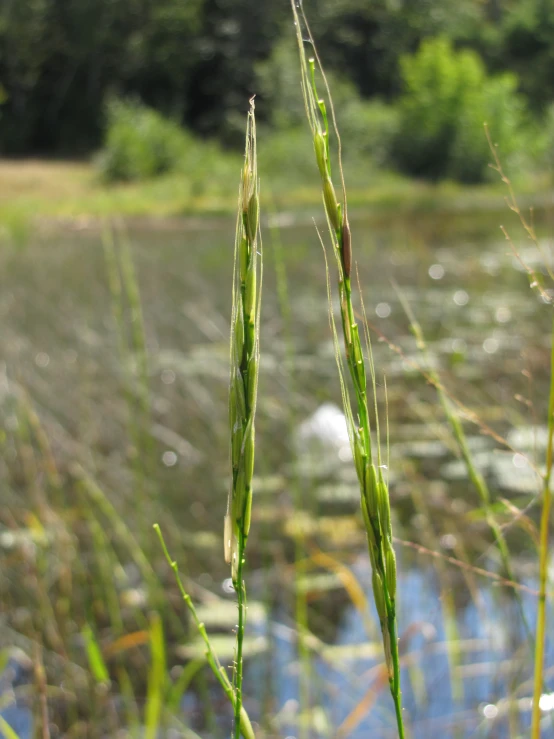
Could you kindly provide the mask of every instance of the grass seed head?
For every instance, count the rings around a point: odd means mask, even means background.
[[[376,521],[379,515],[378,484],[374,463],[368,462],[366,466],[364,478],[364,494],[370,518],[372,521]]]
[[[366,458],[364,449],[363,440],[358,432],[354,430],[353,436],[354,454],[354,458],[357,475],[361,484],[364,479],[364,471]]]
[[[390,599],[394,601],[396,597],[397,578],[396,573],[396,559],[394,551],[388,540],[387,542],[385,552],[386,581],[387,589]]]
[[[241,188],[241,196],[242,210],[244,214],[247,214],[250,197],[252,177],[252,172],[249,160],[249,156],[247,153],[247,160],[243,168]]]
[[[231,453],[233,470],[237,470],[239,466],[242,447],[244,435],[242,423],[238,422],[235,422],[231,435]]]
[[[256,304],[257,293],[256,292],[256,271],[253,265],[251,265],[248,270],[246,277],[246,284],[244,304],[244,309],[245,315],[249,317],[252,323],[254,323],[254,319]]]
[[[244,507],[243,520],[243,532],[245,537],[247,537],[249,533],[250,525],[251,521],[252,503],[253,498],[251,490],[248,489]]]
[[[240,362],[243,353],[244,345],[244,328],[242,312],[242,301],[239,301],[236,312],[233,332],[235,358]]]
[[[351,234],[346,212],[343,214],[342,235],[342,256],[344,273],[347,278],[350,278],[351,272],[352,257],[351,246]]]
[[[257,233],[259,214],[259,199],[257,194],[255,191],[249,199],[246,215],[246,221],[249,240],[253,243],[255,241]]]
[[[248,377],[247,396],[248,406],[250,409],[254,408],[257,393],[258,381],[258,359],[255,355],[250,358],[248,369]]]
[[[316,131],[314,138],[314,147],[316,156],[316,160],[319,171],[322,178],[324,178],[328,175],[326,160],[326,144],[324,136],[320,131]]]
[[[240,278],[241,282],[245,282],[246,278],[249,261],[249,251],[247,238],[243,236],[240,243],[239,250],[239,258]]]
[[[386,485],[383,480],[379,480],[378,485],[378,506],[380,523],[384,536],[390,536],[391,532],[390,509],[390,503],[388,490]]]
[[[331,224],[336,233],[340,228],[340,218],[338,204],[335,191],[331,180],[327,175],[323,179],[323,191],[325,207]]]
[[[250,488],[253,475],[254,465],[254,458],[255,436],[254,430],[251,426],[245,435],[244,444],[244,458],[245,480],[247,488]]]
[[[231,563],[232,537],[232,524],[231,517],[228,512],[224,518],[224,558],[226,563],[229,564]]]
[[[379,575],[374,568],[372,576],[372,582],[375,601],[379,619],[382,625],[386,623],[386,619],[387,615],[386,610],[384,588],[380,575]]]

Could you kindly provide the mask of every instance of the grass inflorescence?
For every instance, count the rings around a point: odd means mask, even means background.
[[[247,119],[245,155],[239,189],[239,201],[234,256],[233,296],[231,322],[229,411],[230,429],[230,450],[232,473],[224,531],[225,561],[231,565],[232,583],[237,594],[238,618],[234,670],[232,681],[218,659],[204,625],[199,618],[192,600],[179,575],[177,563],[170,555],[159,526],[154,526],[167,561],[173,570],[179,590],[191,614],[197,629],[206,647],[206,659],[233,707],[235,738],[255,739],[252,725],[243,705],[243,648],[246,620],[246,591],[243,575],[246,545],[250,526],[255,434],[254,422],[256,406],[259,365],[259,320],[261,301],[261,262],[258,251],[261,247],[259,236],[259,186],[257,173],[256,130],[253,97]]]
[[[259,185],[257,172],[256,133],[254,103],[252,98],[247,123],[245,157],[239,192],[239,204],[236,230],[232,316],[231,321],[229,413],[232,477],[224,530],[225,559],[231,566],[233,583],[238,599],[238,619],[236,649],[235,690],[235,736],[239,739],[240,713],[242,705],[242,655],[246,613],[246,592],[243,576],[246,546],[250,525],[252,501],[252,482],[254,466],[255,420],[259,365],[259,326],[261,283],[261,262],[258,258],[259,240]]]
[[[366,365],[361,337],[353,306],[351,277],[352,269],[352,248],[345,187],[341,159],[341,147],[330,93],[305,15],[291,0],[300,55],[301,81],[306,111],[313,138],[316,161],[320,176],[324,206],[337,265],[341,320],[347,364],[356,400],[352,403],[347,386],[342,374],[342,362],[337,342],[335,346],[341,381],[344,409],[360,488],[362,513],[367,534],[372,571],[373,593],[381,628],[390,688],[395,706],[399,736],[404,737],[402,710],[396,612],[396,559],[393,546],[388,485],[384,475],[379,445],[374,451],[371,438],[370,409]],[[338,143],[338,163],[342,193],[342,203],[338,200],[332,177],[329,115]],[[329,102],[329,113],[325,100],[318,95],[316,84],[316,69],[321,73]],[[303,31],[307,32],[308,40],[313,48],[315,58],[307,58],[304,44]],[[375,374],[370,353],[369,367],[375,399]],[[366,339],[369,351],[369,335],[366,330]]]

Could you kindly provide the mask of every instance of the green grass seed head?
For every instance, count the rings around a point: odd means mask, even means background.
[[[340,228],[340,216],[336,194],[331,180],[327,175],[323,179],[323,192],[326,211],[330,222],[336,233]]]
[[[232,524],[231,517],[229,513],[227,513],[224,518],[224,559],[226,564],[231,564],[232,537]]]
[[[365,387],[366,385],[365,365],[363,357],[363,352],[359,334],[359,330],[358,326],[355,322],[351,327],[351,340],[353,351],[353,357],[355,369],[360,387]]]
[[[361,500],[362,518],[363,516],[364,526],[370,539],[374,537],[366,501],[365,497],[362,497]]]
[[[259,362],[257,356],[253,355],[249,361],[248,368],[248,375],[247,396],[248,406],[251,410],[254,406],[256,401],[258,382],[258,366]]]
[[[350,278],[351,272],[352,257],[351,246],[351,234],[346,212],[343,214],[342,233],[342,257],[344,273],[347,278]]]
[[[243,519],[243,533],[246,538],[249,534],[251,519],[252,505],[253,497],[251,489],[247,490],[247,492],[244,506]]]
[[[373,590],[375,598],[375,602],[380,622],[382,624],[386,623],[387,614],[386,610],[384,588],[381,577],[374,568],[372,576],[372,580]]]
[[[246,220],[248,235],[251,242],[255,241],[257,233],[259,216],[259,199],[257,194],[255,191],[249,200],[246,216]]]
[[[364,472],[366,461],[363,440],[358,432],[354,430],[353,436],[354,444],[353,442],[354,450],[354,459],[357,475],[360,482],[363,482],[364,478]]]
[[[239,466],[243,439],[244,438],[242,424],[239,422],[234,425],[231,436],[231,453],[233,470],[237,470]]]
[[[370,518],[373,521],[378,520],[379,512],[379,499],[378,483],[374,464],[369,461],[366,465],[364,479],[364,494]]]
[[[231,387],[235,400],[236,420],[241,425],[246,417],[246,404],[244,388],[244,383],[240,367],[236,367],[233,376]]]
[[[233,333],[235,359],[240,362],[243,353],[244,345],[244,328],[242,312],[242,301],[240,299],[237,304]]]
[[[240,243],[239,250],[239,260],[240,276],[240,280],[244,283],[246,279],[249,261],[249,251],[247,238],[243,236]]]
[[[384,536],[390,536],[391,532],[390,505],[389,495],[387,487],[383,480],[379,480],[378,485],[378,507],[380,524]]]
[[[242,513],[244,506],[245,497],[246,491],[245,470],[244,464],[239,464],[237,474],[234,481],[233,500],[233,518],[236,523],[242,518]]]
[[[247,213],[250,199],[252,178],[252,171],[249,159],[249,153],[247,153],[246,158],[247,160],[244,165],[242,173],[241,190],[241,205],[243,214]]]
[[[244,303],[244,309],[245,315],[249,317],[251,322],[254,323],[257,296],[256,285],[256,271],[254,265],[251,265],[248,270],[246,278],[246,285]]]
[[[254,428],[251,425],[245,436],[244,443],[244,458],[245,480],[246,486],[250,488],[253,476],[254,464],[254,458],[255,436]]]
[[[396,597],[397,580],[396,571],[396,559],[394,551],[391,544],[387,541],[385,548],[385,565],[386,569],[385,574],[386,578],[387,590],[390,598],[393,602]]]
[[[326,151],[326,144],[324,136],[320,131],[316,131],[314,138],[314,146],[317,164],[321,177],[324,178],[327,176],[327,167],[326,160],[327,156]]]

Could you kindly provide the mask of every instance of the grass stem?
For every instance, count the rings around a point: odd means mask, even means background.
[[[546,613],[547,587],[549,556],[549,534],[551,505],[552,501],[551,478],[553,459],[554,437],[554,316],[553,314],[552,327],[551,350],[550,385],[548,412],[546,462],[546,468],[543,481],[542,508],[540,525],[539,568],[539,591],[536,622],[535,656],[534,677],[534,689],[532,711],[532,724],[531,735],[532,739],[540,739],[540,699],[543,687],[544,673],[544,663],[546,632]]]

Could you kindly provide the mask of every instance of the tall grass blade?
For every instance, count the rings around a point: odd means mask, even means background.
[[[100,647],[95,637],[91,627],[87,624],[82,631],[88,661],[91,672],[95,680],[99,683],[109,683],[109,673],[106,665],[104,661]]]
[[[21,739],[19,735],[4,718],[0,714],[0,730],[3,734],[3,738],[0,734],[0,739]]]
[[[145,710],[145,739],[156,739],[161,720],[166,678],[166,663],[163,627],[159,614],[155,613],[151,616],[150,637],[150,644],[151,662],[148,677],[147,696]]]

